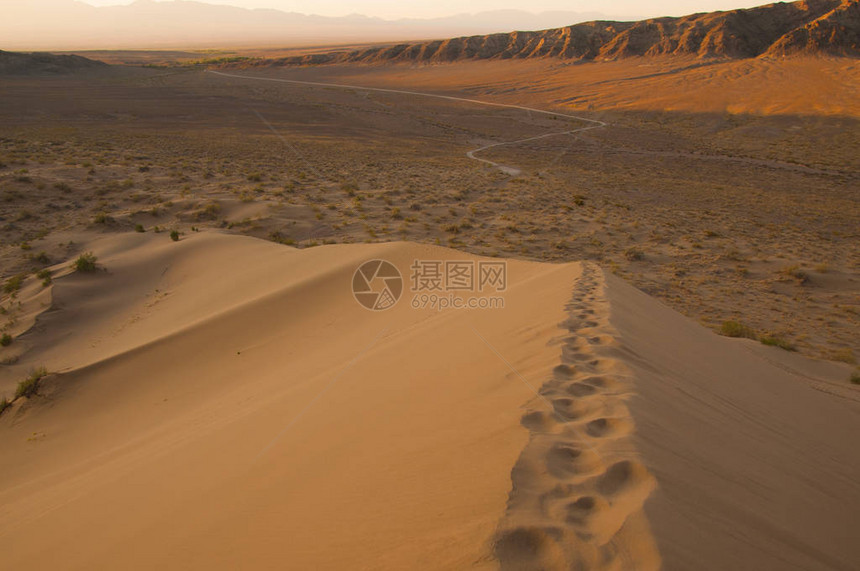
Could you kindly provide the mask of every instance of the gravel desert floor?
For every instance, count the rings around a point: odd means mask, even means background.
[[[740,321],[756,334],[812,356],[851,362],[857,358],[859,240],[857,235],[860,134],[857,119],[858,70],[854,60],[800,60],[695,64],[657,58],[571,66],[541,62],[479,62],[430,66],[372,66],[220,70],[246,79],[184,69],[98,71],[85,78],[8,78],[0,87],[3,138],[0,142],[0,206],[3,267],[7,277],[36,270],[75,251],[63,231],[171,230],[216,227],[302,247],[331,243],[407,240],[450,246],[477,254],[543,261],[594,260],[687,315],[717,330],[727,321]],[[271,79],[372,86],[518,105],[606,122],[606,127],[573,132],[596,123],[515,109],[399,93],[280,82]],[[465,153],[490,145],[477,157],[513,168],[508,173],[471,159]],[[7,303],[7,330],[16,332],[14,308]]]

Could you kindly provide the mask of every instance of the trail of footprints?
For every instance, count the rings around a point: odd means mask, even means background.
[[[610,354],[618,344],[608,319],[610,306],[603,296],[603,278],[598,268],[586,264],[567,309],[570,317],[561,325],[567,332],[562,341],[561,362],[541,389],[541,398],[521,421],[530,431],[530,440],[512,471],[512,487],[506,514],[500,526],[494,547],[502,569],[555,570],[630,570],[659,568],[659,556],[642,509],[645,500],[655,487],[654,478],[636,458],[626,438],[634,428],[625,400],[632,393],[628,369]]]

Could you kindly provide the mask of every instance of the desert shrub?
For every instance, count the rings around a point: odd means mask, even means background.
[[[15,398],[26,397],[30,397],[37,394],[40,382],[47,374],[47,370],[43,367],[32,370],[28,377],[19,383],[16,389]]]
[[[349,196],[355,196],[356,191],[359,189],[358,185],[354,182],[345,182],[341,184],[341,190],[345,192]]]
[[[172,230],[170,233],[170,239],[175,242],[179,240],[180,236],[180,233],[176,230]]]
[[[76,271],[85,272],[94,272],[97,268],[97,257],[91,252],[85,252],[78,257],[72,266]]]
[[[808,273],[802,270],[796,265],[781,269],[779,273],[788,278],[792,278],[796,280],[801,285],[805,284],[809,281],[810,277]]]
[[[204,220],[213,220],[217,219],[221,212],[221,207],[219,203],[215,202],[211,202],[202,208],[194,213],[195,219],[199,221]]]
[[[720,334],[724,336],[735,338],[745,338],[756,339],[757,336],[753,329],[737,321],[730,320],[723,323],[720,329]]]
[[[286,236],[278,231],[274,231],[269,234],[269,239],[275,242],[282,244],[291,246],[295,244],[294,240]]]
[[[855,364],[857,362],[852,350],[849,348],[841,348],[843,349],[832,350],[830,353],[830,359],[834,361],[843,362],[849,364]]]
[[[55,189],[65,192],[69,192],[72,190],[71,189],[70,185],[64,182],[58,182],[53,185]]]
[[[135,227],[135,232],[141,233],[145,233],[145,229],[143,225],[141,224],[136,224]]]
[[[18,274],[7,279],[3,287],[3,292],[7,294],[13,294],[20,290],[25,276],[22,274]]]
[[[107,214],[103,212],[101,212],[96,214],[93,220],[95,224],[105,224],[108,222],[109,218]]]
[[[852,373],[850,378],[850,382],[853,384],[860,385],[860,370],[857,370]]]
[[[45,251],[41,251],[36,255],[32,257],[32,260],[42,265],[46,265],[50,263],[50,259]]]
[[[4,333],[0,338],[0,346],[4,347],[8,346],[12,343],[13,339],[11,335],[7,333]]]
[[[796,351],[796,349],[791,343],[784,339],[778,336],[763,336],[759,339],[761,343],[768,346],[774,346],[782,349],[788,351]]]
[[[41,279],[43,287],[46,287],[52,283],[52,275],[49,269],[45,268],[36,273],[37,278]]]
[[[629,261],[639,261],[643,260],[645,256],[643,252],[639,249],[635,248],[629,248],[625,253],[625,258]]]
[[[738,262],[742,262],[747,261],[743,254],[736,249],[732,249],[724,253],[721,257],[726,260]]]

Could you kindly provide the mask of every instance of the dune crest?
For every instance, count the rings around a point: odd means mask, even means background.
[[[656,485],[655,479],[637,457],[626,437],[632,430],[631,416],[624,402],[633,389],[629,370],[608,352],[619,344],[609,320],[609,304],[603,291],[605,284],[597,267],[587,265],[566,308],[570,316],[560,325],[567,333],[561,340],[561,362],[541,390],[541,403],[551,406],[551,413],[541,406],[523,415],[522,424],[530,430],[530,439],[512,472],[512,485],[507,514],[500,527],[495,552],[503,569],[517,570],[538,569],[660,569],[660,558],[642,509],[644,503]]]

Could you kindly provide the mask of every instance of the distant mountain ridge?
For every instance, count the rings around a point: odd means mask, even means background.
[[[422,40],[432,38],[510,31],[517,28],[538,29],[610,17],[602,13],[565,11],[535,13],[519,10],[501,10],[428,19],[410,19],[388,20],[356,14],[340,17],[329,17],[268,9],[252,9],[187,0],[164,2],[138,0],[128,5],[95,7],[75,0],[2,0],[3,7],[0,13],[0,48],[20,50],[73,50],[135,48],[162,49],[171,48],[280,47]]]
[[[855,57],[860,55],[860,0],[804,0],[791,3],[776,3],[755,8],[652,19],[635,22],[596,21],[543,31],[485,35],[317,54],[256,62],[256,65],[307,65],[333,63],[419,62],[447,62],[472,59],[515,59],[553,57],[569,60],[609,60],[638,56],[681,55],[702,58],[749,58],[763,56],[781,57],[797,54],[823,54]]]

